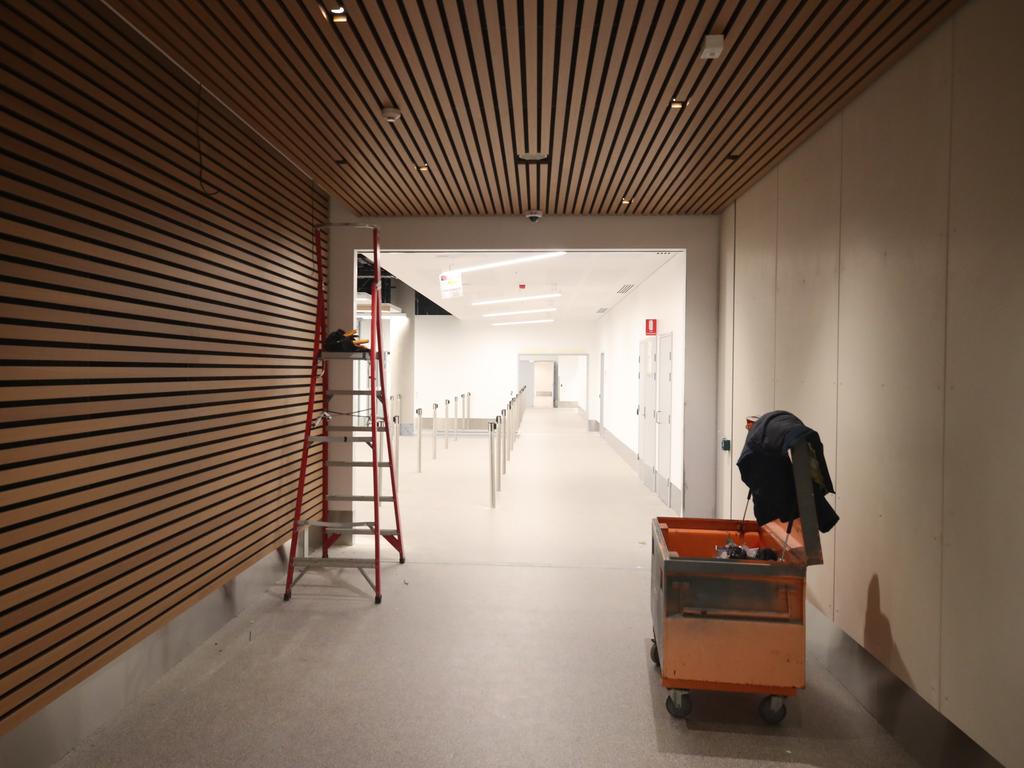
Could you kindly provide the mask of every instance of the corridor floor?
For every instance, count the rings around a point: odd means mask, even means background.
[[[171,671],[122,716],[63,759],[59,766],[325,767],[519,766],[716,766],[913,766],[908,756],[818,663],[808,659],[808,688],[790,702],[788,719],[778,728],[761,725],[753,698],[709,694],[696,697],[692,719],[676,722],[665,712],[663,691],[648,657],[650,519],[666,510],[630,468],[573,410],[528,411],[494,511],[489,508],[486,438],[463,435],[432,459],[430,435],[424,439],[423,474],[416,474],[416,438],[402,438],[400,486],[408,551],[407,564],[386,566],[383,603],[376,607],[358,574],[310,573],[297,584],[291,603],[281,603],[281,583],[270,585],[260,604],[237,618]]]

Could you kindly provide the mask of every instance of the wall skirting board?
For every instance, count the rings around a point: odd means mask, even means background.
[[[999,762],[889,670],[808,601],[806,605],[807,651],[821,661],[828,670],[923,768],[1001,768]]]
[[[644,483],[644,472],[654,476],[650,469],[641,464],[636,454],[608,430],[600,426],[598,422],[591,421],[591,431],[597,431],[624,461],[638,474],[638,478]],[[671,504],[670,509],[679,516],[683,516],[683,495],[681,490],[672,483],[670,491]]]
[[[152,633],[89,677],[0,737],[0,764],[7,768],[44,768],[54,763],[96,731],[109,723],[167,672],[231,620],[261,600],[280,599],[280,593],[269,593],[269,589],[284,577],[286,566],[286,553],[283,545]]]

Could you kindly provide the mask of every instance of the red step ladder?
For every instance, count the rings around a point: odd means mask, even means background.
[[[317,277],[317,309],[303,447],[290,546],[284,601],[290,600],[296,568],[356,568],[374,589],[375,603],[381,603],[381,539],[398,551],[400,564],[405,562],[400,520],[396,468],[392,443],[384,370],[384,354],[381,348],[381,300],[380,239],[377,227],[355,224],[328,224],[314,228]],[[369,228],[373,234],[373,261],[374,277],[371,290],[370,347],[368,352],[333,352],[322,349],[326,334],[325,263],[323,236],[326,229],[341,227]],[[328,466],[371,469],[373,480],[373,496],[353,494],[335,496],[328,493]],[[336,359],[369,362],[369,389],[329,389],[328,361]],[[365,426],[353,425],[331,426],[330,398],[367,395],[370,405],[369,423]],[[321,478],[320,520],[302,518],[303,496],[313,448],[320,448]],[[371,535],[374,541],[374,558],[331,557],[330,547],[345,535]],[[329,503],[336,502],[356,503],[373,501],[373,521],[357,521],[345,522],[329,521]],[[329,461],[329,445],[333,443],[369,445],[371,454],[369,461]],[[319,529],[321,534],[321,557],[310,557],[308,550],[309,528]],[[393,504],[395,528],[381,528],[381,504]],[[387,467],[392,495],[382,495],[381,469]],[[318,379],[325,413],[314,418]],[[300,536],[303,540],[303,556],[296,557]],[[372,580],[367,573],[371,568],[374,574]]]

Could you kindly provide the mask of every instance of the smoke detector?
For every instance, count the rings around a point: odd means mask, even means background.
[[[724,49],[724,36],[719,34],[717,35],[706,35],[702,42],[699,54],[699,58],[709,60],[716,59],[720,57]]]
[[[388,106],[381,109],[381,117],[386,121],[390,123],[395,123],[401,119],[402,113],[396,107]]]

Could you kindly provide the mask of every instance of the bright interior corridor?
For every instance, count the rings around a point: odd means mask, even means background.
[[[910,768],[915,764],[832,676],[809,656],[807,689],[795,698],[784,730],[761,724],[756,714],[757,697],[707,693],[698,697],[689,721],[676,721],[665,714],[665,692],[650,660],[650,525],[665,508],[640,482],[635,471],[572,409],[527,410],[497,511],[487,508],[486,438],[462,434],[432,461],[427,437],[422,475],[415,472],[415,437],[403,438],[400,487],[406,507],[407,564],[386,566],[383,604],[374,607],[368,585],[353,571],[343,575],[311,571],[297,583],[291,603],[280,602],[281,583],[267,584],[265,598],[203,644],[116,721],[59,762],[60,768],[275,767],[294,762],[309,766],[409,767],[681,766],[703,768],[821,765],[855,768]]]

